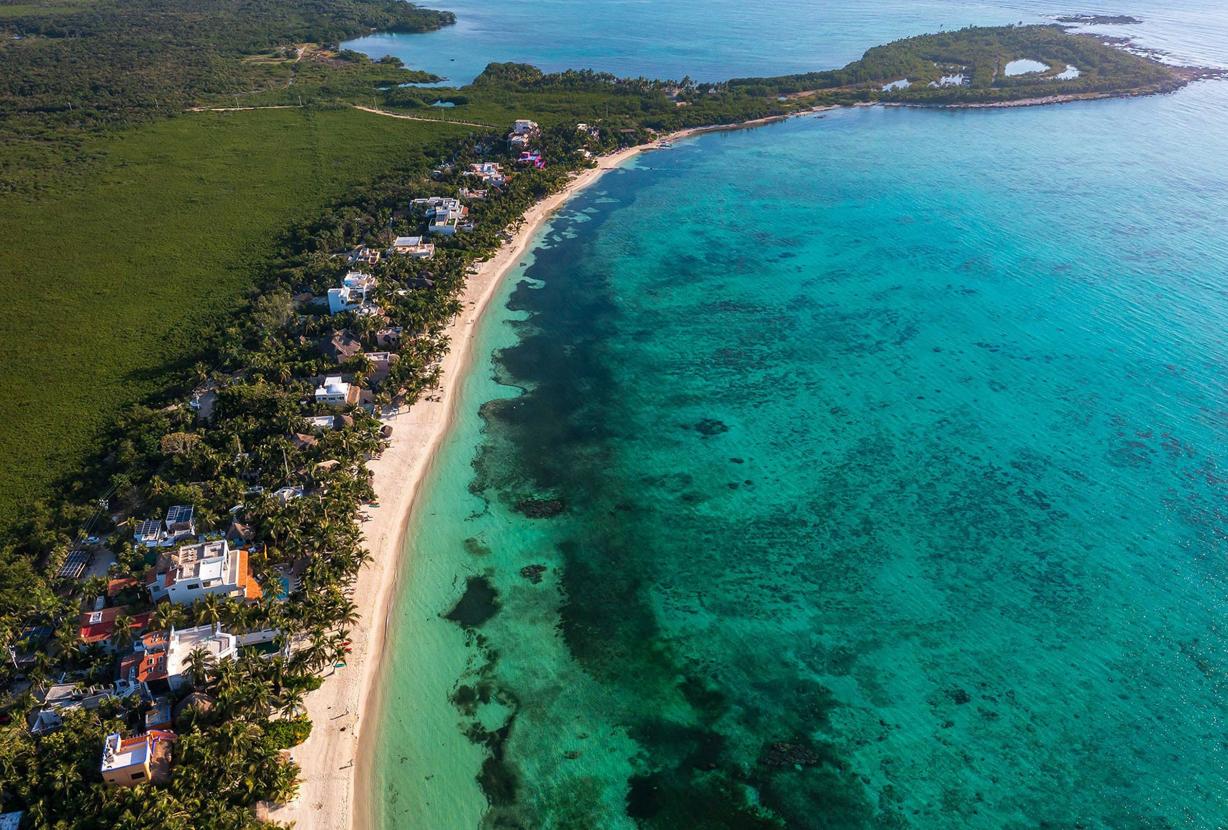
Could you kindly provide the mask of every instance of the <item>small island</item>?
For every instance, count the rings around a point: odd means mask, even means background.
[[[1135,25],[1143,23],[1141,19],[1126,15],[1080,14],[1071,14],[1057,17],[1058,22],[1077,25]]]
[[[1100,37],[1072,33],[1057,24],[966,29],[907,38],[868,50],[861,59],[839,70],[765,79],[732,80],[731,85],[823,103],[875,101],[904,104],[954,106],[1020,105],[1171,92],[1194,79],[1190,72],[1104,42]]]

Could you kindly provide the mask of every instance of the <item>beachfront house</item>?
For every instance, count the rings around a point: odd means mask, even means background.
[[[147,575],[146,585],[154,601],[166,599],[175,604],[189,604],[210,594],[250,601],[260,599],[261,589],[251,573],[247,550],[231,548],[225,538],[181,547],[172,554],[163,556],[156,567]]]
[[[101,765],[103,781],[114,786],[133,786],[149,782],[163,783],[169,779],[170,765],[170,744],[175,738],[174,733],[164,730],[153,730],[142,735],[124,738],[118,732],[108,735],[105,740]]]
[[[330,314],[334,315],[345,312],[353,312],[361,314],[373,313],[375,309],[370,304],[370,295],[374,290],[376,281],[373,277],[358,271],[351,271],[342,278],[341,286],[328,290],[328,302]]]
[[[150,694],[178,693],[191,687],[190,665],[192,652],[201,649],[213,663],[237,659],[239,643],[235,635],[225,632],[220,624],[198,626],[181,630],[159,631],[146,634],[134,646],[133,652],[122,660],[120,666],[120,680],[136,688],[142,687]]]
[[[479,179],[486,184],[501,189],[507,181],[507,177],[503,171],[500,164],[496,162],[482,162],[471,164],[465,175]]]
[[[462,204],[458,198],[437,196],[433,197],[414,199],[411,203],[412,208],[423,213],[427,221],[427,229],[430,234],[449,236],[454,235],[458,229],[462,229],[462,222],[468,215],[469,211],[468,207]]]
[[[377,352],[369,352],[364,355],[370,363],[371,367],[368,377],[371,382],[379,383],[389,376],[393,364],[399,361],[399,355],[388,351],[381,351]]]
[[[429,259],[435,254],[435,247],[433,243],[425,242],[422,236],[400,236],[394,240],[389,250],[390,254],[409,256],[416,259]]]
[[[322,432],[331,431],[337,428],[334,415],[321,415],[319,416],[311,416],[305,419],[314,432]]]
[[[403,334],[403,327],[399,326],[390,326],[378,330],[375,335],[376,342],[380,347],[389,348],[387,347],[397,348],[401,345]]]
[[[316,404],[324,406],[339,407],[349,406],[358,403],[360,394],[359,388],[343,380],[341,375],[325,377],[321,384],[314,390],[314,399]]]
[[[525,119],[520,119],[514,122],[512,129],[508,136],[509,146],[513,149],[523,149],[540,134],[540,128],[536,122]]]
[[[523,165],[530,165],[537,169],[544,169],[546,166],[546,162],[539,151],[523,151],[517,159],[517,163]]]

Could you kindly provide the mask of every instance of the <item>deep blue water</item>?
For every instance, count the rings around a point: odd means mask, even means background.
[[[395,614],[373,791],[380,827],[1214,828],[1228,826],[1228,704],[1228,468],[1228,84],[1200,83],[1176,95],[1009,111],[950,112],[865,108],[692,140],[605,177],[544,231],[480,329],[478,361],[410,532],[403,592]],[[1224,13],[1157,10],[1149,37],[1195,55],[1221,48]],[[883,4],[828,11],[828,43],[881,42],[915,9]],[[741,15],[718,2],[692,21],[695,33],[738,26]],[[528,519],[524,508],[557,499],[558,515]],[[636,15],[680,15],[678,8],[620,4]],[[794,6],[796,31],[826,31]],[[732,46],[729,75],[749,66]],[[664,67],[675,59],[666,45],[652,52]],[[603,41],[613,54],[624,36],[612,30]],[[584,27],[607,6],[589,3]]]

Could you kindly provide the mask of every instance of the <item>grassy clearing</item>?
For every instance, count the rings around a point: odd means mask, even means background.
[[[435,140],[458,132],[460,128],[395,120],[348,110],[278,110],[184,116],[115,135],[90,149],[102,155],[79,180],[61,180],[36,200],[10,199],[0,217],[0,276],[9,299],[0,308],[0,453],[0,527],[12,520],[20,504],[48,494],[52,483],[80,468],[98,434],[121,408],[164,386],[175,368],[189,364],[200,327],[234,309],[276,247],[277,235],[291,223],[313,215],[349,186],[400,163]]]

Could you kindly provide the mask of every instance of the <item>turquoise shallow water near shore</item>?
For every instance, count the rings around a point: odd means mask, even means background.
[[[540,238],[483,321],[456,428],[443,449],[410,530],[402,593],[394,614],[371,784],[379,828],[971,827],[1206,828],[1228,826],[1225,678],[1228,670],[1228,479],[1224,459],[1228,426],[1228,164],[1228,84],[1202,83],[1174,96],[1009,111],[947,112],[868,108],[701,138],[645,156],[576,199]],[[1212,50],[1222,14],[1187,32],[1192,52]]]
[[[988,114],[858,109],[741,133],[708,135],[609,176],[558,219],[483,333],[479,354],[499,350],[468,382],[460,426],[445,450],[415,525],[393,650],[377,764],[381,826],[619,827],[643,826],[940,827],[1215,827],[1227,822],[1223,681],[1225,669],[1225,386],[1228,244],[1223,231],[1228,133],[1199,129],[1207,120],[1228,123],[1228,89],[1208,84],[1177,96]],[[555,518],[526,519],[524,499],[558,499],[566,508]]]

